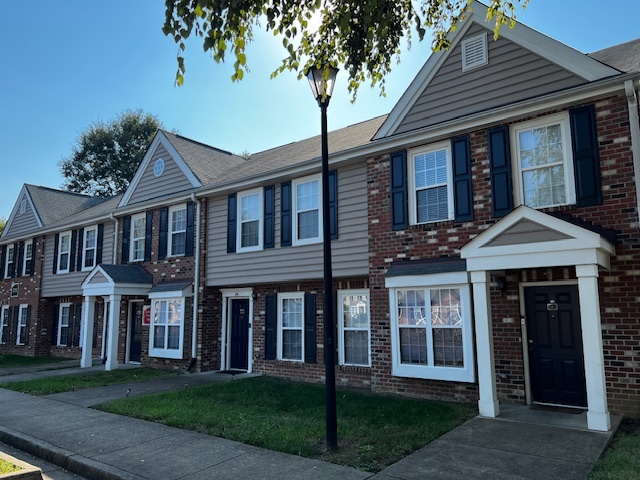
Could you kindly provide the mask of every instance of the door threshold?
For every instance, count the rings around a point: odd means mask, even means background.
[[[534,410],[538,410],[551,412],[571,414],[575,414],[577,415],[587,411],[587,408],[579,406],[558,404],[535,402],[530,405],[530,409]]]

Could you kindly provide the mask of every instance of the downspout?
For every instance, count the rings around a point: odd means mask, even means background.
[[[637,213],[639,216],[639,228],[640,226],[640,124],[638,108],[638,99],[633,80],[627,80],[625,83],[625,92],[627,97],[629,110],[629,117],[631,140],[631,145],[634,170],[634,175],[636,190]]]
[[[200,248],[200,228],[201,202],[197,200],[194,192],[191,195],[191,200],[197,205],[197,209],[195,217],[196,241],[195,254],[194,283],[194,288],[192,321],[193,325],[192,334],[192,346],[191,359],[187,370],[192,371],[195,366],[197,359],[197,326],[199,302]]]

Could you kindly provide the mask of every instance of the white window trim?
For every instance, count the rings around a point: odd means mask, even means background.
[[[371,367],[371,322],[370,299],[370,293],[368,289],[361,289],[359,290],[337,290],[338,300],[338,326],[339,336],[338,340],[339,352],[339,364],[343,365],[365,367]],[[367,331],[368,353],[368,359],[366,364],[361,364],[347,363],[346,361],[344,335],[344,331],[358,331],[365,330],[362,328],[344,328],[344,305],[343,298],[346,296],[351,296],[356,295],[360,296],[365,295],[367,296],[367,306],[368,322]]]
[[[12,244],[11,245],[7,245],[5,263],[5,270],[3,273],[4,278],[10,278],[9,273],[9,265],[11,264],[13,269],[13,267],[15,254],[15,246],[16,245]],[[12,255],[9,251],[13,251]]]
[[[131,218],[130,231],[130,253],[129,257],[131,262],[143,262],[146,254],[146,213],[140,213],[142,214],[133,215]],[[143,218],[145,226],[143,235],[140,237],[134,237],[135,231],[134,224],[135,226],[135,221]],[[142,250],[142,258],[135,258],[135,240],[142,240],[144,247]]]
[[[88,271],[92,270],[95,266],[97,261],[97,256],[98,234],[98,226],[96,225],[90,226],[92,227],[85,228],[83,237],[82,256],[82,271]],[[86,247],[86,243],[87,235],[89,231],[95,231],[95,244],[92,249],[94,250],[93,265],[86,267],[86,256],[87,250],[91,250]]]
[[[18,322],[17,326],[16,339],[16,345],[25,345],[24,340],[21,336],[21,332],[22,326],[26,328],[28,320],[25,315],[28,315],[28,311],[29,305],[27,304],[21,304],[19,307]],[[23,321],[23,310],[25,313],[24,324]],[[27,334],[28,336],[28,331]]]
[[[34,246],[33,239],[25,241],[24,246],[23,264],[22,267],[22,273],[24,276],[27,269],[27,266],[29,262],[30,262],[32,258],[27,257],[28,246],[31,245],[31,255],[33,258],[34,252]],[[31,272],[29,276],[34,275],[34,272]]]
[[[468,283],[444,283],[441,275],[425,275],[421,276],[393,277],[387,280],[386,285],[389,289],[389,297],[392,351],[392,376],[463,382],[473,382],[475,378],[472,309],[470,287]],[[408,289],[441,289],[443,288],[456,288],[460,290],[463,323],[462,328],[464,367],[441,366],[427,365],[410,365],[401,363],[397,301],[397,291]],[[445,279],[457,279],[466,278],[468,272],[456,272],[445,275]],[[428,338],[427,347],[431,347],[431,340]]]
[[[408,204],[411,225],[427,224],[447,221],[454,219],[454,199],[453,184],[452,157],[451,146],[450,142],[441,142],[427,146],[409,150],[408,155],[409,160],[407,165],[408,185],[410,198]],[[434,152],[434,151],[445,150],[447,159],[447,188],[448,210],[447,218],[425,222],[418,222],[415,176],[415,165],[414,156]]]
[[[304,363],[305,357],[305,320],[304,315],[305,311],[304,298],[304,292],[289,292],[285,293],[278,293],[277,299],[278,303],[277,308],[277,322],[278,326],[277,339],[277,359],[279,360],[300,363]],[[301,359],[295,359],[283,358],[283,324],[282,315],[283,311],[282,306],[282,299],[300,299],[302,302],[302,314],[301,339],[302,348],[301,349]]]
[[[151,357],[177,359],[182,359],[183,355],[184,339],[185,321],[186,297],[170,297],[154,298],[152,299],[150,316],[151,320],[149,334],[149,356]],[[165,335],[165,348],[158,348],[154,347],[155,315],[154,315],[156,303],[164,301],[169,302],[175,300],[180,300],[182,304],[181,306],[180,319],[180,324],[179,349],[168,349],[168,323],[164,325],[166,328]]]
[[[59,243],[58,248],[57,267],[58,265],[57,272],[58,274],[69,273],[70,269],[71,259],[71,253],[72,231],[67,231],[59,234]],[[62,243],[62,238],[66,236],[70,237],[68,242],[69,248],[66,252],[61,249]],[[61,262],[61,258],[65,253],[68,255],[67,268],[63,269],[60,268]]]
[[[186,238],[187,226],[187,208],[186,204],[181,204],[179,205],[175,205],[169,208],[168,215],[168,222],[167,249],[169,257],[180,257],[185,256],[185,253],[177,254],[173,254],[173,234],[178,233],[182,233],[182,230],[173,232],[173,227],[172,216],[173,212],[181,210],[185,210],[185,252],[186,250],[186,243],[190,240]]]
[[[532,120],[516,124],[511,126],[510,131],[512,165],[514,174],[514,201],[516,206],[524,205],[524,190],[521,165],[519,154],[519,132],[526,130],[560,124],[563,146],[564,167],[566,194],[566,203],[547,205],[533,208],[540,209],[563,205],[572,205],[576,203],[575,179],[573,161],[573,156],[571,144],[571,131],[568,111],[556,114],[548,115]]]
[[[257,251],[263,250],[263,244],[264,236],[263,232],[264,226],[264,197],[262,187],[238,193],[237,198],[237,214],[236,253],[246,252]],[[258,221],[259,219],[258,232],[258,245],[245,247],[242,247],[242,234],[241,201],[242,197],[247,196],[254,195],[259,193],[259,214]]]
[[[72,303],[60,303],[59,307],[58,322],[57,343],[56,341],[57,346],[68,346],[68,341],[65,345],[61,344],[61,332],[63,327],[62,322],[63,315],[62,314],[64,306],[69,308],[68,324],[66,326],[69,330],[71,326],[71,318],[73,314],[71,307]],[[69,338],[69,331],[67,335],[67,341]]]
[[[297,179],[292,181],[292,245],[295,246],[321,243],[323,240],[323,213],[322,182],[321,175],[318,174]],[[297,185],[311,181],[317,181],[319,194],[318,201],[318,237],[302,239],[298,239],[298,219],[297,196]]]
[[[485,32],[465,39],[461,42],[462,54],[462,71],[465,72],[475,69],[488,64],[488,53],[487,36]],[[483,54],[483,57],[478,61],[471,63],[466,62],[467,58],[467,54],[466,50],[468,45],[476,42],[480,42]]]
[[[1,309],[0,310],[0,344],[4,344],[6,343],[5,336],[9,333],[4,331],[4,321],[5,311],[7,316],[9,315],[9,305],[2,305]],[[11,320],[8,316],[7,318],[7,327],[8,329],[11,321]]]

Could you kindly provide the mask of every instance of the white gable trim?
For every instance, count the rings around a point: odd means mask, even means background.
[[[43,226],[42,222],[35,207],[31,197],[24,183],[23,186],[19,194],[16,202],[7,221],[1,237],[0,238],[4,238],[10,229],[11,224],[18,213],[20,205],[22,198],[26,198],[26,200],[29,204],[38,224],[39,228],[42,228]]]
[[[596,264],[608,269],[610,256],[615,255],[615,247],[608,241],[596,233],[526,206],[520,206],[461,248],[461,257],[467,260],[467,271],[486,271],[519,268],[531,268],[572,265]],[[486,246],[522,219],[531,221],[567,236],[568,238],[559,240],[495,246]]]
[[[87,297],[92,296],[123,295],[137,295],[146,296],[151,288],[153,284],[125,283],[120,283],[116,284],[113,280],[99,264],[86,277],[82,284],[83,296]],[[91,281],[97,274],[101,274],[106,280],[106,282],[92,284]]]
[[[162,144],[176,164],[192,185],[195,188],[203,187],[201,183],[161,130],[158,130],[141,163],[120,202],[117,207],[122,207],[127,206],[132,196],[148,167],[155,152],[160,144]]]
[[[517,23],[513,29],[504,24],[500,30],[500,35],[514,43],[533,52],[590,82],[622,73],[576,50],[521,23]],[[442,50],[431,55],[406,91],[392,110],[388,117],[374,137],[378,139],[393,134],[407,114],[413,107],[424,90],[438,72],[441,66],[462,39],[472,24],[476,23],[493,31],[492,25],[486,22],[488,7],[474,0],[470,5],[471,9],[459,27],[448,35],[451,44],[450,49],[446,51]]]

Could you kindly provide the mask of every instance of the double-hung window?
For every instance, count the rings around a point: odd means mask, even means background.
[[[12,275],[14,263],[15,249],[14,245],[8,245],[6,252],[6,262],[5,266],[4,277],[7,278],[11,277]]]
[[[130,256],[131,261],[143,261],[145,257],[145,246],[146,224],[146,215],[143,213],[132,217],[131,222]]]
[[[85,229],[84,233],[83,254],[83,261],[82,259],[83,270],[89,270],[95,267],[96,261],[97,237],[97,225],[89,228]]]
[[[308,177],[292,182],[294,215],[293,216],[293,241],[294,245],[299,245],[311,243],[316,243],[322,241],[322,202],[321,181],[319,176]]]
[[[409,205],[412,225],[452,219],[454,210],[453,205],[453,188],[451,162],[451,151],[449,142],[429,146],[425,148],[416,149],[410,152],[409,171],[410,198]]]
[[[541,118],[515,125],[511,130],[512,143],[514,152],[513,161],[515,176],[515,187],[516,203],[526,205],[535,208],[541,208],[575,203],[575,191],[569,120],[567,112],[559,114],[546,116]]]
[[[185,297],[179,297],[175,298],[161,298],[153,299],[152,304],[150,347],[149,355],[154,357],[171,358],[182,358],[184,329],[185,301]]]
[[[8,343],[7,342],[9,335],[9,330],[10,314],[9,305],[2,305],[0,312],[0,344]]]
[[[278,294],[278,317],[279,337],[281,341],[278,342],[278,359],[296,361],[304,361],[304,293],[282,293]]]
[[[23,260],[22,271],[25,276],[35,274],[31,270],[31,264],[33,257],[33,240],[27,240],[24,245],[24,256]]]
[[[71,243],[71,232],[64,232],[59,235],[58,264],[57,273],[68,273],[70,265]]]
[[[470,291],[466,271],[446,274],[420,276],[394,277],[388,278],[386,283],[390,290],[390,301],[392,348],[392,372],[394,376],[472,382],[474,378],[473,350]],[[451,283],[439,283],[450,279]]]
[[[238,194],[238,213],[237,252],[261,250],[263,247],[263,236],[261,233],[263,229],[263,189],[256,189]]]
[[[29,306],[25,304],[19,306],[19,312],[17,329],[16,340],[16,345],[24,345],[26,341],[27,337],[27,327],[29,311]]]
[[[58,339],[57,346],[65,346],[69,345],[70,330],[71,310],[71,303],[61,303],[59,307],[59,312],[58,333],[57,337]]]
[[[187,209],[185,205],[170,207],[169,214],[169,256],[177,256],[184,255],[186,250]]]
[[[340,290],[338,294],[338,322],[339,336],[338,340],[339,350],[339,363],[343,365],[370,366],[370,327],[369,304],[369,290]]]

